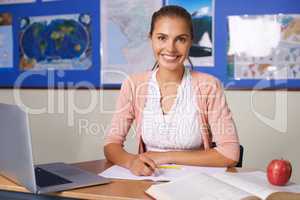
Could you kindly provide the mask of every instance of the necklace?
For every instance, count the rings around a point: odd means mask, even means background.
[[[180,83],[176,82],[163,83],[158,79],[160,79],[159,74],[157,74],[158,70],[155,71],[154,76],[154,80],[156,81],[157,89],[159,97],[159,109],[161,121],[161,127],[164,131],[164,133],[169,135],[172,131],[176,130],[176,124],[174,120],[174,119],[176,115],[179,102],[179,97],[182,96],[182,88],[184,84],[185,86],[186,72],[187,74],[186,69],[185,69],[181,79]],[[166,106],[169,107],[168,111],[167,112],[165,108],[164,110],[163,103],[172,99],[174,98],[174,100],[171,106]],[[170,89],[174,91],[173,92],[171,91],[170,93]]]
[[[170,112],[174,106],[175,103],[176,105],[176,101],[178,94],[178,88],[175,89],[177,90],[176,94],[165,95],[161,95],[164,93],[160,90],[160,97],[159,102],[160,100],[160,106],[163,114],[166,114]]]
[[[179,98],[181,94],[181,88],[180,84],[179,87],[177,84],[176,89],[176,93],[173,95],[162,95],[163,93],[161,90],[161,88],[159,88],[160,96],[160,109],[162,117],[163,122],[163,126],[166,131],[167,134],[169,134],[169,132],[175,129],[176,129],[176,124],[174,124],[174,120],[177,110],[178,106]],[[167,106],[167,112],[163,105],[164,101],[170,101],[172,102],[170,106]],[[173,103],[172,101],[173,99]]]
[[[161,109],[163,114],[165,114],[172,110],[172,109],[176,103],[176,100],[179,92],[180,84],[182,83],[178,84],[177,82],[172,82],[162,83],[161,81],[157,80],[158,87],[159,91],[159,100]]]

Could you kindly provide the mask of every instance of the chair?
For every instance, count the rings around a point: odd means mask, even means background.
[[[244,149],[242,145],[240,145],[240,154],[238,164],[237,162],[236,167],[242,167],[243,157]]]
[[[239,160],[235,167],[242,167],[243,157],[244,149],[242,145],[240,145],[240,153]],[[216,147],[216,143],[214,141],[212,144],[212,147]]]

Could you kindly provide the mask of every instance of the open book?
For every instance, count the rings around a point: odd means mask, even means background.
[[[217,199],[228,200],[233,200],[242,199],[251,196],[255,196],[264,199],[271,194],[278,191],[293,192],[300,192],[300,186],[290,182],[287,186],[274,186],[269,184],[267,180],[265,172],[256,171],[254,172],[230,173],[227,172],[223,173],[218,173],[209,175],[204,173],[198,173],[186,176],[171,182],[152,185],[146,192],[148,194],[158,200],[180,200],[184,199],[195,200],[213,200]]]

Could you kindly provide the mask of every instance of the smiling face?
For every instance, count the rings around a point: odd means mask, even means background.
[[[185,59],[188,57],[189,50],[192,44],[192,38],[189,25],[187,24],[185,20],[179,17],[172,17],[162,16],[155,22],[153,31],[151,37],[153,51],[160,68],[171,70],[177,70],[183,67]]]

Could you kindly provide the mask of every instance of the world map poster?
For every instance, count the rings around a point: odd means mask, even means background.
[[[20,60],[19,65],[21,70],[48,70],[52,69],[57,70],[86,70],[92,66],[91,22],[91,16],[87,14],[73,14],[69,15],[42,16],[32,17],[25,17],[20,20],[20,25],[21,31],[19,35],[19,42]]]

